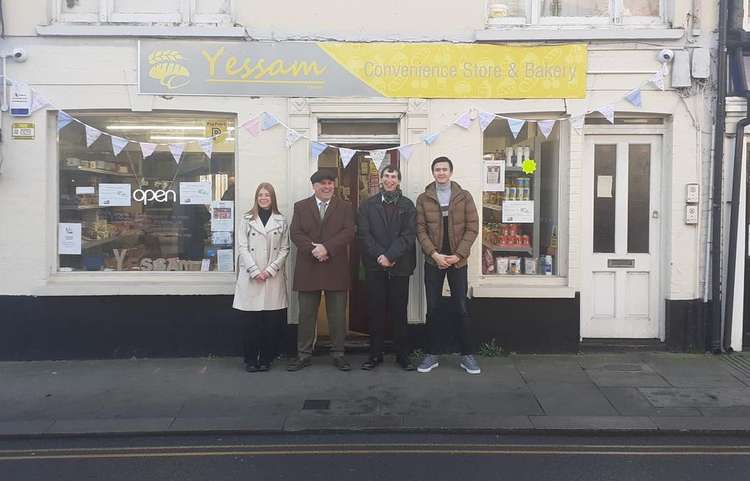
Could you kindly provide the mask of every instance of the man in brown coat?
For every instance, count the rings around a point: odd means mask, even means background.
[[[478,214],[472,196],[457,183],[450,180],[453,173],[453,162],[447,157],[437,157],[432,163],[431,168],[435,182],[429,184],[417,200],[417,237],[425,256],[424,276],[427,305],[427,321],[430,334],[430,352],[416,370],[425,373],[439,366],[439,359],[436,355],[440,341],[432,324],[440,307],[443,283],[447,275],[451,294],[451,298],[459,318],[454,320],[460,323],[461,367],[471,374],[479,374],[481,371],[473,355],[473,348],[471,321],[467,306],[467,291],[468,287],[467,262],[472,244],[478,236],[479,228]]]
[[[344,356],[344,341],[346,333],[346,316],[347,294],[350,284],[349,244],[353,241],[355,234],[355,222],[351,204],[334,196],[335,178],[332,173],[320,170],[311,176],[314,195],[296,203],[290,228],[290,238],[297,248],[293,290],[298,292],[299,308],[298,339],[298,356],[289,363],[287,370],[296,371],[310,365],[316,334],[317,315],[321,297],[321,292],[325,292],[326,309],[333,346],[332,351],[334,365],[343,371],[352,368]]]

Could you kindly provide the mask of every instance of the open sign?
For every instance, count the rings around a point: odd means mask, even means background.
[[[150,202],[170,202],[168,201],[176,202],[176,192],[173,190],[166,190],[160,189],[156,190],[150,189],[136,189],[132,195],[133,199],[137,202],[142,202],[145,206]]]

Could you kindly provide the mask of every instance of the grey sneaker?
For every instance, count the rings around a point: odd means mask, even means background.
[[[480,374],[481,370],[476,360],[473,355],[466,355],[462,356],[460,365],[467,373],[472,374]]]
[[[439,366],[439,360],[438,356],[429,354],[428,353],[422,361],[417,368],[417,371],[421,373],[426,373],[431,371]]]

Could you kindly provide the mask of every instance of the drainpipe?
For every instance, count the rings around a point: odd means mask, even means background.
[[[712,272],[711,343],[710,348],[713,353],[717,354],[722,352],[722,312],[721,283],[721,251],[722,180],[722,165],[724,154],[723,144],[725,133],[727,65],[726,52],[728,12],[728,0],[719,0],[719,25],[717,83],[716,117],[715,129],[713,162],[712,211],[712,247],[711,260]]]

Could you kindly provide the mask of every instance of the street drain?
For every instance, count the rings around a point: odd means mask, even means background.
[[[330,410],[330,400],[305,400],[302,409],[305,410]]]

